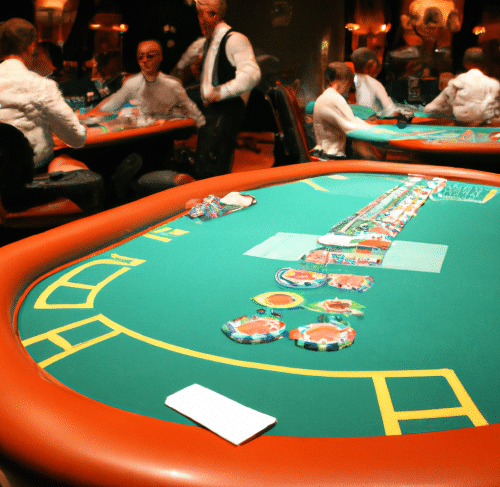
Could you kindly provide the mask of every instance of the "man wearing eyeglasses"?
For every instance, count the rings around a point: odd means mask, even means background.
[[[246,36],[233,30],[223,19],[227,8],[226,0],[197,0],[197,9],[200,26],[204,37],[197,40],[189,47],[172,72],[181,73],[189,66],[201,57],[202,58],[200,91],[201,99],[204,107],[203,111],[207,124],[199,129],[196,157],[198,179],[229,173],[231,169],[237,138],[251,90],[257,86],[261,78],[261,73],[250,42]]]

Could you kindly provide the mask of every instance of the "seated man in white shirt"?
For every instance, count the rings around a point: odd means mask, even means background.
[[[117,112],[129,102],[136,104],[140,115],[166,117],[184,116],[192,118],[196,123],[197,127],[204,125],[205,121],[204,117],[194,102],[190,100],[180,82],[176,79],[159,71],[159,66],[162,60],[162,48],[156,40],[148,40],[140,43],[137,50],[137,58],[141,72],[126,79],[119,90],[104,100],[90,112],[82,117],[95,116],[100,114]]]
[[[346,134],[353,130],[373,127],[355,115],[345,99],[353,83],[354,73],[346,64],[341,62],[332,62],[328,66],[324,74],[329,87],[319,96],[314,105],[313,122],[316,144],[310,154],[323,160],[346,159]]]
[[[148,40],[140,43],[137,50],[137,59],[141,72],[126,79],[120,89],[105,99],[90,111],[79,117],[83,120],[93,117],[107,115],[118,111],[129,102],[137,106],[138,115],[140,119],[150,117],[168,118],[181,116],[192,118],[198,128],[205,124],[205,118],[197,106],[188,96],[179,80],[159,71],[159,67],[162,60],[162,48],[156,40]],[[143,160],[143,172],[171,169],[173,154],[173,141],[170,137],[168,141],[158,139],[138,142],[130,150],[141,155]],[[182,181],[187,178],[177,178]]]
[[[469,71],[461,74],[450,80],[448,84],[435,99],[424,107],[423,111],[430,114],[452,116],[463,125],[475,126],[486,124],[498,124],[500,113],[500,82],[483,74],[479,69],[472,69]]]
[[[397,116],[398,111],[393,101],[389,96],[385,88],[381,82],[376,79],[381,69],[376,53],[368,48],[358,48],[352,53],[351,58],[354,65],[355,71],[354,81],[356,93],[356,104],[371,108],[380,118]]]

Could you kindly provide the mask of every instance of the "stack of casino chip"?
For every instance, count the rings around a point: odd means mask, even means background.
[[[204,199],[203,202],[196,205],[192,207],[188,214],[191,219],[198,217],[201,219],[208,220],[216,218],[221,216],[223,206],[219,198],[213,195],[210,195]]]
[[[250,319],[247,315],[228,322],[222,326],[222,332],[231,339],[239,343],[248,344],[252,344],[267,343],[282,338],[286,327],[285,323],[274,317],[262,316],[253,315]]]
[[[319,351],[338,351],[353,344],[356,332],[348,325],[339,321],[330,320],[328,323],[314,323],[299,327],[289,332],[289,338],[294,339],[297,346],[308,350]]]

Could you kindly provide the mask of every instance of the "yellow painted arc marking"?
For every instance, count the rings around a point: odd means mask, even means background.
[[[172,229],[171,227],[165,226],[161,226],[157,228],[153,230],[147,233],[158,233],[168,231]]]
[[[386,381],[386,375],[381,375],[373,376],[373,380],[381,414],[386,435],[400,435],[402,434],[398,419],[395,414],[393,405],[389,390]]]
[[[445,417],[468,416],[467,412],[465,408],[459,407],[454,407],[450,408],[446,408],[423,410],[404,411],[396,412],[395,415],[399,420],[424,419],[431,419]]]
[[[482,203],[484,203],[488,201],[494,197],[497,192],[497,190],[495,189],[491,189],[485,197],[483,198]]]
[[[320,186],[311,180],[309,179],[305,179],[301,181],[309,185],[315,189],[320,191],[329,192],[328,190]]]
[[[75,353],[86,348],[113,337],[118,335],[120,333],[117,331],[111,331],[111,332],[96,338],[75,346],[73,346],[69,349],[64,351],[38,363],[41,368],[44,368],[59,360]]]
[[[324,377],[340,378],[344,377],[353,378],[394,377],[415,377],[444,376],[448,371],[454,375],[453,371],[449,369],[425,370],[385,371],[336,371],[309,369],[298,368],[238,360],[197,351],[174,345],[152,338],[148,337],[122,326],[111,320],[101,313],[92,317],[60,327],[22,341],[22,345],[26,347],[30,345],[49,338],[51,335],[60,333],[93,322],[100,322],[112,329],[148,344],[180,354],[214,362],[243,367],[298,375]]]
[[[180,354],[214,362],[241,367],[305,376],[340,378],[369,378],[373,380],[385,430],[386,435],[402,435],[398,420],[411,419],[418,419],[467,415],[476,427],[488,424],[475,405],[453,370],[449,369],[421,370],[365,371],[335,371],[306,369],[237,360],[196,351],[157,340],[143,335],[118,324],[100,314],[90,318],[64,326],[25,340],[21,343],[26,346],[44,339],[51,339],[60,332],[78,327],[94,321],[100,321],[114,331],[70,348],[38,364],[43,368],[71,354],[122,333],[145,343]],[[447,379],[462,407],[437,409],[422,411],[395,411],[386,381],[387,377],[433,377],[441,376]]]
[[[35,303],[34,308],[37,309],[77,309],[92,308],[96,297],[100,290],[110,282],[131,269],[128,267],[123,267],[100,282],[96,285],[91,287],[91,291],[89,293],[85,302],[79,303],[64,303],[48,304],[47,301],[48,297],[59,287],[76,287],[69,284],[68,279],[72,277],[71,273],[66,274],[46,288],[40,295]]]
[[[69,282],[68,281],[64,283],[64,287],[74,288],[81,289],[94,289],[95,287],[94,285],[84,284],[83,283]]]
[[[156,235],[146,233],[143,236],[148,238],[157,240],[165,242],[169,242],[172,240],[171,238],[163,237]]]
[[[62,337],[54,333],[52,333],[47,336],[47,339],[64,350],[68,350],[72,348],[72,344]]]
[[[112,253],[113,259],[103,259],[87,262],[68,272],[47,287],[40,295],[36,301],[34,307],[36,309],[73,309],[93,308],[95,297],[102,288],[114,279],[136,266],[146,262],[145,260],[125,257]],[[71,282],[70,280],[84,270],[95,265],[119,265],[123,267],[97,284],[93,285]],[[91,290],[90,291],[85,302],[81,303],[66,303],[48,304],[47,301],[50,295],[59,287],[66,287]]]

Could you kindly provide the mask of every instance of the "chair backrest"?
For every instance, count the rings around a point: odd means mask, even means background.
[[[28,140],[20,130],[10,124],[0,123],[0,195],[3,201],[3,205],[7,208],[11,199],[15,199],[25,185],[33,181],[34,171],[33,151]]]
[[[307,137],[305,126],[305,111],[292,87],[284,85],[278,81],[274,87],[269,90],[268,97],[270,102],[275,116],[278,127],[278,132],[285,154],[289,160],[289,163],[295,163],[319,160],[309,154],[309,150]]]

